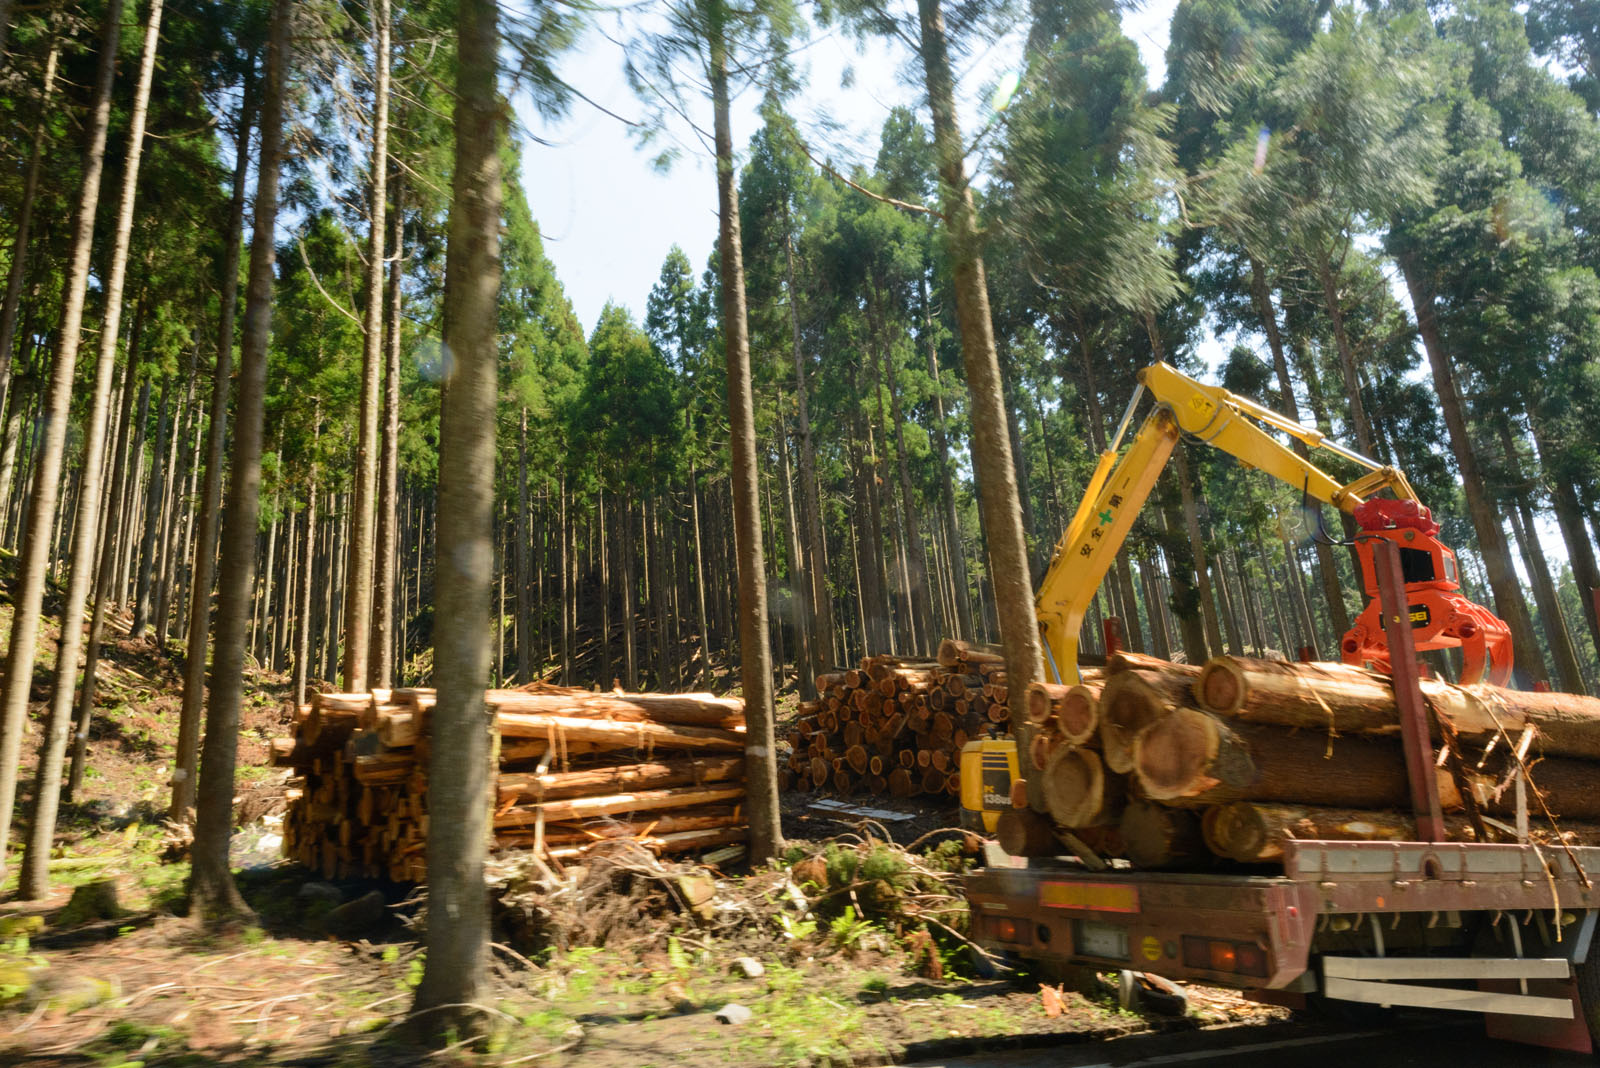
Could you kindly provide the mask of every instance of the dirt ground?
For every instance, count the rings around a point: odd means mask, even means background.
[[[1109,992],[1047,994],[1027,976],[979,979],[956,939],[938,936],[959,905],[948,885],[903,868],[880,879],[866,869],[896,853],[880,843],[923,840],[910,864],[960,866],[963,849],[953,806],[847,798],[906,816],[872,821],[812,807],[819,796],[797,792],[785,797],[785,834],[799,842],[796,867],[717,873],[705,914],[684,907],[677,865],[598,874],[589,913],[560,903],[573,887],[525,893],[499,913],[484,1009],[495,1025],[488,1044],[420,1057],[396,1039],[421,973],[420,900],[410,886],[323,882],[278,858],[282,773],[264,766],[267,739],[287,731],[290,715],[284,678],[252,671],[241,732],[236,864],[259,923],[224,937],[204,936],[181,914],[187,863],[172,859],[175,839],[163,818],[179,711],[182,662],[147,641],[117,637],[106,649],[84,786],[63,812],[49,899],[35,904],[9,902],[21,853],[12,853],[0,892],[0,1063],[37,1066],[337,1065],[435,1063],[646,1068],[714,1059],[725,1066],[880,1064],[929,1056],[1232,1022],[1269,1022],[1283,1015],[1223,991],[1194,990],[1186,1017],[1147,1017],[1121,1010]],[[377,916],[352,933],[329,914],[375,891],[383,897]],[[750,1010],[745,1022],[720,1023],[716,1014],[730,1003]],[[36,704],[23,752],[36,749],[42,708]],[[32,764],[24,768],[22,813],[29,808]],[[633,889],[609,898],[607,880]],[[787,889],[803,881],[812,898]],[[0,605],[0,633],[10,622]]]

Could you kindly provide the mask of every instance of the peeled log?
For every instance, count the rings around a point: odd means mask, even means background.
[[[1206,842],[1201,832],[1200,819],[1194,812],[1171,808],[1144,800],[1130,802],[1124,811],[1119,826],[1126,857],[1135,867],[1150,870],[1191,866],[1208,858]]]
[[[545,774],[523,773],[502,773],[497,779],[498,804],[504,805],[523,801],[554,800],[643,789],[659,789],[685,785],[727,781],[743,778],[745,759],[740,756],[696,758],[597,768]]]
[[[501,712],[496,715],[496,725],[504,737],[543,738],[552,735],[580,742],[606,743],[615,748],[646,748],[650,747],[715,750],[744,750],[745,740],[742,734],[709,727],[678,726],[651,722],[614,722],[566,716]]]
[[[384,746],[391,748],[404,748],[414,745],[417,737],[416,718],[410,711],[397,711],[388,715],[379,717],[375,725],[378,738]]]
[[[1199,795],[1219,786],[1243,786],[1255,780],[1257,771],[1249,750],[1233,731],[1212,715],[1190,708],[1178,708],[1143,728],[1133,741],[1133,774],[1143,795],[1153,800],[1166,801]]]
[[[1191,681],[1200,673],[1201,667],[1192,664],[1171,662],[1151,655],[1125,650],[1121,650],[1109,657],[1105,671],[1108,676],[1132,670],[1151,671],[1177,677],[1181,677]]]
[[[610,838],[634,837],[653,833],[658,834],[729,827],[743,824],[746,818],[735,809],[713,809],[680,814],[668,812],[635,820],[604,819],[584,822],[547,825],[544,838],[547,845],[579,844]],[[531,831],[513,831],[495,835],[495,848],[530,847],[535,844],[536,834]]]
[[[536,822],[542,808],[545,822],[570,821],[618,814],[693,807],[744,798],[745,786],[741,783],[736,785],[664,789],[595,797],[585,797],[520,806],[494,817],[495,828],[530,825]]]
[[[639,839],[641,844],[657,853],[667,853],[697,850],[719,845],[745,842],[748,838],[748,829],[745,824],[726,828],[658,834],[653,834]],[[567,859],[581,856],[594,846],[571,846],[548,850],[546,855],[558,859]]]
[[[1091,750],[1063,746],[1056,749],[1051,755],[1043,775],[1044,793],[1051,817],[1058,825],[1071,828],[1096,826],[1114,822],[1121,810],[1124,794],[1120,781],[1109,781],[1099,756]]]
[[[744,725],[744,707],[741,699],[718,697],[709,693],[691,694],[635,694],[613,693],[535,694],[512,690],[491,690],[486,693],[486,703],[498,714],[513,713],[596,718],[730,729]]]

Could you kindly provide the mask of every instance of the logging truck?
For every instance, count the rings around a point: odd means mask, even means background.
[[[973,937],[983,949],[1045,967],[1067,964],[1235,987],[1271,1003],[1423,1007],[1483,1013],[1494,1036],[1590,1053],[1600,1039],[1600,951],[1593,943],[1600,910],[1600,840],[1566,823],[1600,804],[1600,703],[1583,697],[1507,691],[1513,652],[1505,623],[1461,595],[1455,558],[1402,473],[1324,439],[1321,433],[1159,363],[1147,369],[1035,596],[1048,678],[1028,693],[1028,716],[1006,737],[971,742],[961,752],[962,818],[988,831],[984,864],[966,877]],[[1202,440],[1352,516],[1368,605],[1341,641],[1341,664],[1299,666],[1227,657],[1199,669],[1109,651],[1104,669],[1080,673],[1078,641],[1085,612],[1180,436]],[[1460,648],[1459,685],[1419,677],[1419,651]],[[1311,449],[1328,450],[1366,472],[1344,484],[1310,462]],[[1145,391],[1156,405],[1122,455],[1119,447]],[[1274,430],[1301,444],[1286,448]]]

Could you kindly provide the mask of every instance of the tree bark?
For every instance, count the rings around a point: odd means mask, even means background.
[[[369,649],[372,685],[377,688],[390,688],[394,674],[395,588],[398,569],[397,552],[397,531],[398,453],[403,294],[401,286],[403,271],[403,189],[397,178],[394,186],[390,241],[392,247],[388,281],[388,313],[385,318],[386,356],[382,418],[382,442],[378,473],[371,641]],[[533,617],[523,610],[518,629],[519,638],[527,629]],[[519,682],[529,682],[529,676],[519,663]],[[519,585],[518,608],[524,609],[523,585]],[[522,480],[524,500],[526,496],[526,474]],[[526,541],[525,529],[519,536],[519,544]]]
[[[70,802],[80,787],[86,760],[88,735],[96,692],[96,673],[118,547],[128,534],[110,520],[121,514],[121,505],[126,483],[127,449],[139,359],[137,340],[139,319],[144,313],[142,301],[135,315],[135,327],[127,351],[116,442],[112,453],[114,466],[111,478],[111,497],[106,509],[107,529],[103,535],[94,590],[94,600],[86,647],[82,686],[79,692],[73,735],[72,755],[65,797]]]
[[[232,831],[238,732],[246,635],[254,577],[264,410],[274,284],[275,225],[277,217],[285,87],[294,5],[290,0],[274,0],[260,123],[261,130],[250,261],[246,294],[232,460],[222,532],[215,645],[198,788],[190,886],[191,912],[208,928],[232,923],[251,914],[232,878],[229,850]]]
[[[232,378],[234,335],[251,129],[256,101],[256,80],[252,70],[244,76],[243,96],[236,121],[233,184],[221,278],[221,293],[216,356],[212,381],[204,472],[193,553],[187,620],[183,690],[169,816],[174,822],[189,823],[194,803],[200,729],[203,713],[222,479]],[[297,659],[297,706],[303,699],[303,665]]]
[[[736,171],[731,126],[727,43],[723,35],[729,13],[723,0],[710,0],[708,34],[719,206],[720,273],[732,460],[732,479],[739,596],[740,667],[747,719],[746,757],[751,861],[760,864],[776,856],[783,846],[779,817],[771,659],[767,636],[766,574],[759,507],[758,467]]]
[[[86,132],[82,180],[72,219],[69,261],[55,363],[44,404],[45,422],[41,450],[36,461],[27,522],[19,552],[17,589],[5,670],[0,741],[0,844],[9,840],[15,799],[21,741],[28,709],[50,544],[81,336],[83,310],[87,286],[121,24],[121,7],[110,3],[103,18],[96,84],[90,108],[84,119]],[[0,873],[5,859],[0,855]]]
[[[809,385],[798,311],[799,292],[795,280],[792,240],[789,221],[789,202],[785,197],[785,263],[795,380],[796,413],[798,421],[803,524],[805,531],[805,568],[810,604],[812,675],[826,671],[831,665],[835,626],[831,594],[827,587],[826,560],[821,528],[820,495],[815,446],[809,410]]]
[[[1263,266],[1252,256],[1250,262],[1252,301],[1267,338],[1279,387],[1279,409],[1297,424],[1301,417],[1277,320],[1277,313],[1273,305]],[[1319,575],[1334,628],[1340,637],[1350,629],[1350,619],[1332,548],[1319,540],[1316,545]],[[1297,438],[1289,443],[1298,456],[1309,457],[1309,448]]]
[[[456,142],[445,283],[445,339],[455,359],[444,385],[440,422],[434,647],[438,700],[431,714],[434,732],[454,743],[434,750],[429,776],[427,863],[429,878],[425,970],[413,1007],[414,1027],[430,1041],[477,1033],[484,1023],[478,1004],[487,980],[489,900],[483,876],[490,809],[490,719],[483,697],[489,669],[486,622],[489,614],[498,357],[496,335],[501,274],[499,233],[502,189],[500,158],[502,113],[496,82],[499,39],[496,0],[460,0],[457,6],[458,61],[455,114]]]
[[[97,572],[97,542],[104,477],[104,440],[117,353],[129,246],[131,239],[148,102],[159,39],[163,0],[150,0],[139,74],[130,108],[128,145],[109,265],[104,278],[104,309],[94,383],[85,427],[80,480],[66,593],[63,605],[54,681],[46,726],[41,741],[35,775],[34,807],[19,883],[18,896],[28,901],[42,898],[49,892],[49,861],[59,807],[63,764],[74,711],[74,698],[83,639],[85,600],[92,590]]]
[[[390,80],[390,0],[370,0],[374,63],[372,137],[369,171],[370,199],[362,374],[345,580],[343,651],[343,686],[348,691],[366,690],[370,673],[369,655],[372,624],[375,514],[380,378],[385,362],[383,328],[388,116]]]
[[[1512,563],[1501,523],[1491,500],[1471,440],[1464,407],[1453,371],[1438,331],[1432,289],[1412,254],[1403,252],[1398,259],[1410,295],[1461,480],[1474,530],[1477,536],[1497,612],[1509,627],[1519,672],[1533,682],[1549,683],[1549,675],[1540,651],[1525,600]]]
[[[133,638],[141,637],[149,624],[151,616],[151,598],[154,574],[157,536],[161,526],[162,504],[169,467],[166,462],[171,428],[171,406],[174,384],[170,375],[164,379],[158,407],[157,432],[151,459],[151,478],[146,490],[143,513],[143,529],[138,556],[134,614],[129,634]]]
[[[932,117],[961,341],[971,403],[973,465],[979,484],[1000,634],[1006,653],[1010,705],[1013,724],[1024,723],[1027,685],[1041,678],[1040,648],[1021,507],[1008,436],[1004,397],[993,332],[975,207],[964,164],[965,148],[959,130],[944,20],[939,0],[918,0],[921,54]],[[1042,807],[1043,798],[1030,777],[1029,798],[1034,807]],[[1024,726],[1020,742],[1025,750],[1032,732]]]
[[[0,306],[0,405],[10,399],[14,343],[21,295],[26,273],[33,213],[52,105],[60,47],[59,38],[52,28],[50,48],[47,54],[36,122],[31,145],[29,162],[21,200],[17,208],[16,228],[9,252],[10,259],[3,302]],[[0,62],[3,62],[5,23],[4,13],[0,13]]]

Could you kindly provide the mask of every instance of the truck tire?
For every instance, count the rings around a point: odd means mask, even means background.
[[[1597,1056],[1600,1056],[1600,961],[1593,950],[1600,947],[1591,947],[1591,951],[1584,963],[1574,965],[1573,973],[1581,1009],[1591,1040],[1595,1044]]]

